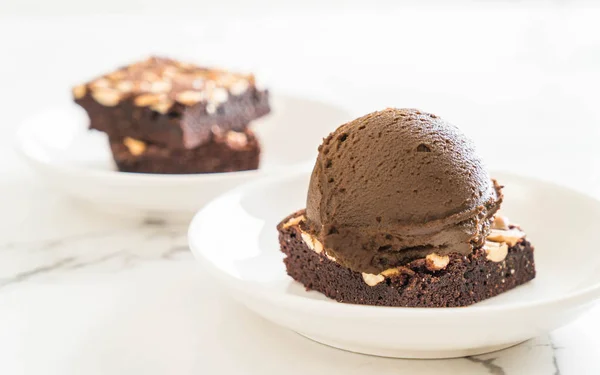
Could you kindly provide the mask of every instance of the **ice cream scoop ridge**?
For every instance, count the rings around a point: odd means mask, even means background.
[[[411,109],[386,109],[362,117],[341,126],[323,141],[310,181],[304,229],[315,237],[324,245],[325,251],[343,265],[355,271],[370,273],[377,273],[430,254],[469,253],[484,244],[494,213],[499,209],[502,199],[501,187],[490,178],[471,141],[456,127],[434,115]]]

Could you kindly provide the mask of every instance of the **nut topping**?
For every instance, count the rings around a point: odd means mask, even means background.
[[[231,86],[229,90],[233,96],[238,96],[246,92],[249,87],[249,82],[245,80],[240,80],[231,85]]]
[[[144,107],[153,105],[158,104],[161,100],[161,96],[156,94],[145,94],[137,96],[134,100],[134,104],[137,106]]]
[[[177,94],[176,99],[179,103],[189,106],[195,105],[196,104],[204,99],[204,95],[203,93],[199,91],[195,91],[187,90],[188,91],[184,91]]]
[[[302,215],[291,218],[287,223],[283,224],[283,228],[285,229],[290,227],[293,226],[297,225],[303,221],[304,221],[305,217]]]
[[[115,86],[117,90],[123,93],[128,93],[134,90],[134,85],[132,81],[126,80],[122,80],[124,81],[119,81]]]
[[[109,88],[111,87],[111,85],[110,81],[104,78],[101,78],[91,82],[89,85],[92,89]]]
[[[170,82],[166,81],[156,81],[151,83],[150,90],[153,93],[163,93],[168,92],[171,90],[172,86]]]
[[[204,79],[202,78],[197,78],[192,81],[192,88],[197,90],[201,90],[204,86]]]
[[[242,132],[228,131],[226,137],[226,143],[233,149],[241,149],[245,147],[248,143],[247,137],[245,133]]]
[[[376,274],[362,273],[362,276],[365,283],[370,286],[375,286],[385,280],[384,276],[380,274],[374,275]]]
[[[391,269],[386,269],[379,274],[385,277],[390,277],[401,273],[399,268],[389,268]]]
[[[208,103],[206,106],[206,111],[208,114],[212,114],[216,113],[216,108],[215,104],[211,103]]]
[[[91,94],[94,99],[97,102],[105,106],[110,107],[116,106],[119,102],[121,98],[120,92],[110,89],[103,88],[100,88],[92,90]]]
[[[215,114],[221,104],[227,102],[231,95],[240,95],[254,85],[254,76],[229,72],[222,70],[205,68],[165,58],[151,57],[147,59],[116,70],[92,81],[85,85],[77,86],[72,89],[74,99],[81,99],[90,91],[95,100],[100,104],[111,107],[116,105],[125,100],[139,107],[150,107],[154,110],[163,114],[168,113],[175,101],[189,107],[201,102],[205,102],[207,114]]]
[[[84,97],[86,95],[87,89],[85,85],[80,85],[73,87],[72,90],[73,97],[76,99],[80,99]]]
[[[426,255],[425,261],[425,265],[428,270],[433,271],[437,271],[445,269],[447,265],[448,265],[450,260],[449,256],[445,255],[441,256],[437,254],[433,253]]]
[[[505,243],[501,243],[486,241],[483,249],[487,252],[486,258],[491,261],[496,262],[502,262],[506,257],[508,253],[508,245]]]
[[[117,70],[107,75],[107,76],[110,80],[117,81],[124,79],[126,76],[126,72],[123,70]]]
[[[383,281],[387,278],[401,274],[405,274],[412,277],[415,273],[414,271],[408,268],[403,266],[398,266],[400,267],[390,268],[385,270],[376,275],[374,274],[362,273],[363,279],[369,286],[375,286]]]
[[[151,82],[155,82],[160,80],[161,78],[157,73],[152,71],[147,70],[142,72],[142,79]]]
[[[187,106],[192,106],[203,101],[207,102],[206,112],[210,114],[216,113],[219,105],[228,101],[231,95],[240,95],[254,85],[253,76],[213,69],[205,68],[165,58],[151,57],[147,59],[116,70],[90,82],[87,86],[78,86],[73,89],[73,95],[75,99],[79,99],[86,95],[88,90],[93,92],[99,103],[108,106],[113,106],[126,99],[136,101],[135,105],[145,107],[154,106],[157,111],[163,113],[168,110],[169,102],[146,96],[148,94],[162,94],[170,100],[175,101]]]
[[[137,156],[143,154],[146,148],[146,144],[143,142],[130,137],[126,137],[123,139],[123,143],[128,149],[132,155]]]
[[[496,215],[493,220],[491,226],[492,229],[508,230],[509,229],[509,221],[507,217],[499,215]]]
[[[300,230],[302,239],[310,249],[314,251],[319,254],[323,253],[328,259],[335,262],[336,258],[330,255],[325,251],[321,242],[317,239],[308,233]],[[302,215],[292,218],[282,226],[284,229],[293,226],[297,225],[302,222],[306,218]]]
[[[226,102],[228,98],[228,91],[222,88],[215,88],[210,94],[210,100],[216,104],[222,103]]]
[[[304,241],[310,249],[320,254],[323,250],[323,247],[320,241],[315,238],[309,234],[305,232],[301,231],[301,236]]]
[[[160,101],[157,103],[150,106],[151,109],[162,114],[166,114],[170,110],[174,103],[174,102],[168,99],[163,99],[165,100]]]
[[[492,229],[490,233],[486,239],[489,241],[498,242],[502,242],[506,243],[511,246],[515,246],[521,238],[525,237],[525,233],[524,233],[517,229],[503,230],[496,229]]]

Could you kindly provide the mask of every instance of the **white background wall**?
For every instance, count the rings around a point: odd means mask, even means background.
[[[23,0],[0,0],[0,71],[4,77],[0,89],[0,106],[4,110],[0,129],[13,130],[26,115],[70,100],[70,86],[115,66],[152,53],[164,54],[212,65],[255,71],[275,92],[291,92],[343,105],[358,115],[388,106],[417,107],[439,114],[458,124],[476,140],[489,165],[536,174],[600,192],[599,164],[600,118],[597,108],[600,83],[600,8],[592,2],[461,2],[328,1],[287,2],[263,0],[251,2],[229,0],[212,2],[173,0],[83,2],[72,0],[45,1]],[[11,153],[1,163],[6,168],[21,168]],[[2,136],[0,146],[9,144],[10,137]]]
[[[524,5],[547,6],[561,6],[571,3],[586,4],[584,2],[557,0],[535,1],[503,0],[498,1],[456,0],[449,1],[439,0],[372,0],[368,1],[354,0],[220,0],[209,1],[205,0],[173,0],[169,1],[155,0],[53,0],[49,1],[41,0],[4,0],[0,4],[0,12],[24,15],[38,14],[42,15],[91,14],[169,14],[185,13],[189,10],[194,10],[202,14],[226,12],[230,14],[241,14],[258,10],[262,13],[285,11],[295,12],[299,9],[308,8],[316,10],[331,8],[341,13],[348,8],[376,8],[383,11],[393,9],[399,6],[423,6],[427,7],[440,6],[451,8],[458,6],[479,6],[487,3],[496,6],[520,6]]]

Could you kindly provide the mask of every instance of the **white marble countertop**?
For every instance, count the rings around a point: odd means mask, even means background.
[[[43,185],[11,149],[11,137],[23,116],[68,100],[68,86],[116,64],[155,51],[254,70],[265,77],[274,91],[294,92],[343,105],[357,115],[386,106],[416,106],[442,115],[461,125],[476,141],[491,166],[551,179],[600,197],[598,88],[600,81],[600,35],[597,23],[599,11],[558,3],[552,7],[447,8],[442,11],[422,8],[374,10],[325,8],[317,12],[305,9],[278,15],[277,10],[225,18],[216,11],[211,17],[160,17],[156,15],[119,17],[0,18],[0,35],[11,36],[0,38],[1,103],[3,115],[0,125],[0,369],[0,374],[284,374],[412,374],[575,375],[600,373],[600,326],[597,322],[598,308],[559,330],[504,351],[463,359],[427,361],[385,359],[348,353],[317,344],[259,318],[235,302],[195,264],[186,246],[186,225],[126,220],[93,212]]]

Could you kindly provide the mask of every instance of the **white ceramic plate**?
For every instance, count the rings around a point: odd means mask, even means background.
[[[254,171],[208,174],[180,175],[136,174],[116,171],[105,134],[87,129],[89,121],[85,112],[74,103],[44,112],[27,120],[19,130],[17,138],[17,148],[33,168],[52,185],[70,195],[103,210],[134,216],[145,215],[188,220],[205,203],[226,190],[255,178],[291,168],[296,165],[313,161],[323,136],[351,118],[347,112],[329,104],[288,96],[272,96],[272,114],[255,122],[252,127],[261,139],[262,151],[260,170]]]
[[[538,274],[534,281],[501,295],[468,307],[456,308],[398,308],[352,305],[335,302],[314,291],[306,292],[302,285],[292,280],[286,273],[279,248],[276,224],[289,214],[304,207],[310,171],[305,170],[300,173],[262,179],[238,188],[214,200],[195,216],[189,231],[190,245],[197,259],[230,288],[234,296],[257,313],[277,323],[324,344],[361,353],[404,358],[444,358],[479,354],[504,348],[545,333],[569,322],[590,307],[590,303],[600,296],[600,253],[597,246],[600,217],[600,201],[553,184],[505,173],[493,173],[506,188],[503,211],[512,221],[521,224],[536,248],[535,257]]]

